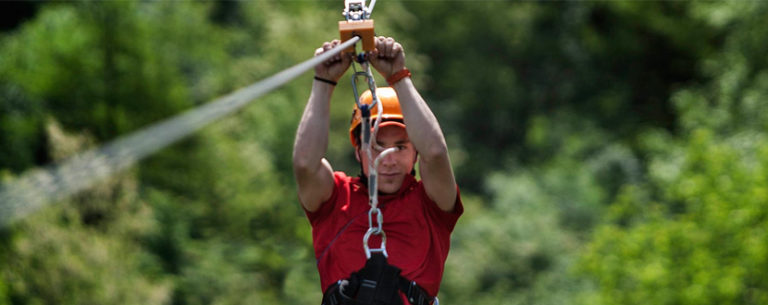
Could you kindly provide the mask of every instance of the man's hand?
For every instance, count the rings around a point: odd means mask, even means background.
[[[320,64],[315,67],[315,76],[328,80],[337,82],[350,66],[351,60],[348,53],[340,53],[339,54]],[[317,56],[337,46],[341,43],[339,40],[334,40],[330,42],[325,42],[321,48],[316,49],[314,56]]]
[[[386,79],[405,68],[405,57],[403,48],[400,43],[396,42],[392,37],[387,37],[379,36],[375,38],[375,48],[369,55],[369,60],[372,65]]]

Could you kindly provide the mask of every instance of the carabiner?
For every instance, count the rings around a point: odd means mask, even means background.
[[[384,257],[388,257],[388,254],[386,250],[386,233],[382,230],[379,231],[375,228],[369,228],[365,234],[363,240],[363,245],[367,260],[371,258],[371,252],[378,252],[383,253]],[[376,248],[372,249],[368,246],[368,241],[372,234],[381,235],[381,243],[380,248]]]

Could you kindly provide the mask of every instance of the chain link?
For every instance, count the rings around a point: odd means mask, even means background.
[[[370,124],[371,108],[377,106],[377,113],[383,113],[383,106],[376,93],[376,84],[368,62],[365,53],[360,53],[355,57],[360,66],[362,71],[359,71],[354,63],[352,64],[354,73],[352,77],[352,85],[355,101],[361,112],[361,127],[360,142],[368,160],[374,160],[368,164],[368,185],[370,209],[368,214],[369,222],[369,228],[363,239],[363,245],[367,258],[370,258],[372,252],[381,252],[386,258],[388,255],[386,249],[386,234],[383,228],[383,215],[378,206],[378,190],[377,169],[382,159],[392,152],[396,151],[396,148],[391,148],[385,149],[376,143],[376,135],[378,132],[382,116],[378,115],[373,124],[373,131],[371,132]],[[372,102],[369,104],[361,104],[358,88],[358,78],[364,77],[372,96]],[[381,244],[379,248],[370,249],[368,242],[372,235],[381,235]],[[372,149],[382,152],[374,159]]]

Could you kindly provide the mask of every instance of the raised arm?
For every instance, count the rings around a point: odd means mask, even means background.
[[[315,77],[328,81],[314,80],[311,93],[300,122],[295,139],[293,154],[293,169],[298,188],[298,196],[303,207],[309,211],[315,211],[320,208],[321,204],[330,198],[333,188],[333,171],[330,164],[324,157],[327,149],[330,117],[330,100],[335,86],[327,81],[336,82],[348,68],[351,61],[346,55],[338,55],[315,67]],[[326,43],[315,51],[315,56],[325,52],[340,44],[338,40]]]
[[[428,196],[444,211],[453,211],[455,205],[457,193],[456,184],[450,161],[446,142],[438,122],[431,110],[416,89],[409,77],[405,77],[391,85],[397,93],[409,138],[420,155],[419,166],[421,176]],[[376,47],[370,57],[370,62],[383,76],[389,80],[391,76],[405,69],[405,57],[403,47],[392,38],[384,37],[375,37]]]

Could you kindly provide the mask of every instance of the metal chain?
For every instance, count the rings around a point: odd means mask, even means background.
[[[376,84],[368,62],[365,53],[359,53],[356,58],[363,71],[358,71],[354,63],[352,64],[354,72],[352,79],[352,86],[356,104],[361,113],[361,137],[360,142],[365,153],[369,160],[374,160],[368,164],[368,185],[370,209],[368,215],[369,227],[363,238],[363,245],[367,259],[370,258],[372,252],[379,252],[388,257],[386,249],[386,234],[383,228],[383,215],[378,205],[378,190],[377,169],[382,159],[398,149],[393,147],[385,149],[377,144],[375,139],[378,132],[382,116],[378,115],[375,120],[373,126],[373,131],[369,128],[370,124],[371,108],[377,106],[377,113],[381,114],[383,111],[383,106],[376,93]],[[357,84],[359,77],[364,77],[372,96],[372,100],[371,104],[362,104],[359,99]],[[370,249],[368,242],[372,235],[381,235],[381,244],[379,248]],[[382,152],[374,159],[372,149]]]
[[[352,77],[352,86],[356,105],[361,112],[361,125],[360,142],[369,161],[368,185],[370,209],[368,213],[369,227],[363,238],[363,246],[366,258],[370,260],[372,252],[379,252],[388,257],[386,246],[386,234],[383,228],[383,215],[378,205],[377,169],[381,160],[398,149],[394,147],[385,149],[376,143],[376,136],[378,132],[383,110],[383,106],[378,99],[375,81],[365,54],[361,51],[355,58],[363,70],[358,71],[353,61],[352,65],[354,73]],[[372,0],[369,7],[365,7],[365,0],[345,0],[345,9],[343,14],[347,20],[360,20],[369,19],[377,0]],[[360,102],[357,86],[358,77],[363,77],[367,80],[367,84],[372,96],[371,104],[367,105]],[[371,249],[368,244],[371,235],[381,235],[380,247]],[[373,125],[373,132],[371,132],[370,123],[371,108],[376,106],[378,115]],[[380,153],[372,163],[372,149],[376,149]],[[342,291],[348,282],[339,280]],[[435,295],[433,305],[439,305],[439,299]]]

